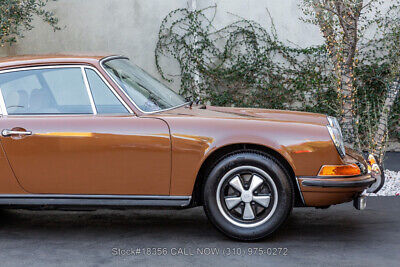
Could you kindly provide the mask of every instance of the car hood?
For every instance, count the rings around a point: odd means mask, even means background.
[[[222,107],[208,106],[204,107],[194,106],[192,108],[184,107],[180,107],[175,109],[159,112],[156,114],[170,116],[190,116],[205,117],[220,118],[263,119],[271,121],[291,122],[300,123],[306,123],[322,125],[327,125],[328,123],[326,115],[313,113],[294,111],[277,110],[253,108],[244,108]]]

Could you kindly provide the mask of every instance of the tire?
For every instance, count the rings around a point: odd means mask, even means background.
[[[286,220],[290,214],[294,204],[294,190],[292,182],[287,172],[275,158],[257,151],[247,150],[242,150],[226,156],[219,161],[210,171],[205,181],[203,189],[204,209],[207,216],[214,226],[224,234],[231,238],[244,241],[257,240],[265,238],[275,232]]]

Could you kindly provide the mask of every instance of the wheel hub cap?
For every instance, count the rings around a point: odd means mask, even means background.
[[[261,169],[251,166],[243,166],[229,171],[220,181],[217,191],[217,196],[219,208],[225,217],[234,224],[244,227],[251,227],[259,225],[269,219],[273,214],[276,208],[277,202],[277,191],[275,183],[270,176]]]
[[[244,191],[241,195],[241,199],[243,202],[248,203],[252,201],[253,199],[253,193],[248,190],[246,191]]]

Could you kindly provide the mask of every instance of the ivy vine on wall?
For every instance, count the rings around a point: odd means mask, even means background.
[[[162,56],[172,57],[178,62],[180,69],[181,94],[193,98],[200,98],[214,105],[272,108],[298,108],[316,111],[322,110],[326,113],[335,113],[335,102],[330,102],[321,97],[315,104],[305,100],[313,98],[314,93],[318,96],[335,94],[330,85],[331,76],[325,67],[326,52],[324,46],[299,49],[286,46],[279,41],[275,32],[269,33],[266,29],[256,22],[244,19],[239,20],[221,29],[215,29],[212,23],[216,9],[216,5],[202,10],[192,11],[185,9],[180,9],[173,11],[164,19],[159,32],[159,39],[156,50],[156,63],[158,70],[164,79],[171,82],[174,77],[167,74],[166,66],[162,66],[161,61]],[[211,19],[204,14],[212,9]]]
[[[162,77],[169,82],[180,79],[180,93],[185,96],[215,105],[299,110],[322,113],[336,116],[340,115],[340,100],[336,88],[335,74],[325,45],[304,48],[288,45],[278,39],[272,19],[269,30],[256,22],[242,18],[220,29],[216,29],[213,24],[217,6],[213,6],[193,11],[183,8],[172,11],[162,21],[155,53],[156,66]],[[390,65],[384,62],[375,50],[371,50],[364,55],[365,60],[359,62],[354,71],[357,76],[356,105],[362,149],[368,149],[378,119],[377,115],[384,99],[386,90],[386,79],[390,72]],[[389,124],[391,136],[400,139],[399,122],[400,101],[396,102]],[[177,61],[180,71],[179,76],[169,73],[170,65],[165,63],[166,57]]]

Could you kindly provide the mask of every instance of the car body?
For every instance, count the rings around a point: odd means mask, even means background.
[[[227,164],[249,158],[249,170],[256,166],[255,173],[263,179],[273,175],[268,173],[268,164],[276,165],[275,172],[286,177],[285,186],[291,190],[285,213],[275,225],[253,236],[246,233],[236,235],[224,230],[223,224],[213,223],[222,231],[232,237],[240,239],[254,239],[266,236],[275,230],[289,214],[292,206],[324,207],[358,199],[363,191],[374,184],[376,189],[382,187],[383,179],[371,173],[373,163],[347,147],[345,156],[339,153],[340,149],[334,142],[327,126],[334,126],[331,119],[325,115],[301,112],[260,109],[204,106],[183,102],[175,95],[150,78],[137,67],[128,66],[127,59],[119,56],[97,56],[43,55],[0,59],[0,105],[1,109],[0,128],[2,132],[0,158],[0,205],[5,208],[110,207],[123,208],[139,206],[156,206],[186,208],[207,204],[207,182],[211,174],[226,157],[233,157]],[[224,192],[233,191],[224,198],[240,197],[242,207],[231,220],[225,213],[228,222],[238,220],[238,227],[247,227],[247,220],[237,217],[239,213],[248,213],[248,217],[257,217],[255,205],[249,210],[250,204],[270,206],[267,194],[257,196],[246,189],[249,185],[241,178],[245,188],[228,188]],[[350,166],[350,173],[346,175],[319,175],[324,167]],[[273,184],[261,184],[268,191],[276,188]],[[259,219],[257,228],[267,216],[267,211],[262,210],[263,220]],[[228,201],[216,202],[219,208]],[[213,208],[205,209],[209,216]],[[250,163],[263,160],[259,165]],[[277,193],[281,187],[276,183]]]

